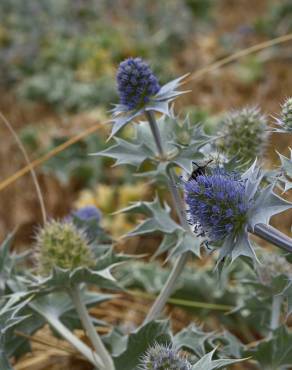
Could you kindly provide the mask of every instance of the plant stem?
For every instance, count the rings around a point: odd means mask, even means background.
[[[47,316],[48,315],[44,316],[44,317],[49,324],[66,340],[77,350],[92,364],[96,367],[101,370],[104,369],[102,362],[99,356],[89,347],[71,332],[60,320],[55,317]]]
[[[273,331],[278,328],[280,320],[281,308],[282,300],[282,296],[280,295],[275,295],[273,296],[272,305],[272,309],[271,316],[270,327],[271,331]]]
[[[173,291],[176,282],[181,273],[182,272],[190,254],[189,252],[185,252],[177,259],[169,276],[165,284],[148,313],[144,321],[144,324],[148,322],[157,318],[160,314]],[[177,214],[181,224],[186,231],[190,232],[188,223],[186,219],[184,207],[183,203],[175,182],[175,177],[172,169],[170,168],[168,171],[168,184],[172,197],[175,208]],[[165,157],[165,154],[158,126],[154,115],[152,111],[145,111],[145,114],[150,126],[151,131],[159,153],[162,161]]]
[[[272,226],[261,223],[255,225],[254,230],[248,230],[252,233],[273,244],[281,249],[285,250],[287,252],[292,253],[292,239],[273,227]]]
[[[100,357],[103,365],[100,369],[109,370],[115,370],[114,364],[112,359],[110,355],[106,349],[100,337],[95,328],[89,315],[86,307],[82,299],[80,292],[80,288],[77,284],[71,288],[70,293],[73,303],[81,321],[84,328],[94,347],[96,352]]]

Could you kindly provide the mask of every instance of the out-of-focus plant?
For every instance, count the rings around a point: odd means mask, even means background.
[[[123,58],[138,54],[152,59],[164,80],[173,77],[179,67],[171,57],[183,49],[194,33],[202,12],[207,6],[199,5],[200,13],[190,11],[190,5],[176,0],[168,1],[164,0],[150,5],[147,1],[134,1],[124,5],[128,12],[118,11],[119,6],[113,6],[103,0],[91,0],[85,5],[78,1],[71,2],[67,0],[49,0],[45,3],[28,0],[25,7],[17,1],[3,0],[0,5],[0,14],[1,26],[0,33],[1,67],[0,78],[3,83],[16,87],[20,96],[35,101],[47,103],[59,111],[78,111],[92,108],[99,104],[105,105],[115,101],[117,97],[113,80],[116,63]],[[133,27],[134,21],[139,23],[139,28]],[[27,21],[32,15],[36,22]],[[179,11],[180,17],[176,18]]]
[[[220,135],[222,136],[219,143],[219,149],[230,158],[235,157],[235,156],[243,163],[249,164],[256,158],[263,158],[264,152],[267,145],[268,133],[267,118],[262,114],[258,108],[254,107],[248,107],[240,110],[233,111],[227,114],[221,125],[222,129]]]
[[[256,31],[266,34],[271,37],[273,37],[291,32],[292,28],[291,21],[292,9],[292,5],[290,0],[285,0],[277,2],[272,2],[269,6],[267,12],[262,15],[261,17],[256,20],[254,26]]]
[[[117,208],[125,208],[130,202],[135,202],[141,199],[147,199],[150,189],[145,183],[138,182],[133,184],[124,184],[113,186],[114,185],[98,184],[94,190],[82,190],[80,193],[78,198],[75,203],[75,206],[77,210],[83,207],[90,206],[96,206],[103,212],[104,216],[101,221],[104,227],[115,237],[123,235],[132,229],[135,224],[135,220],[124,213],[113,214]]]

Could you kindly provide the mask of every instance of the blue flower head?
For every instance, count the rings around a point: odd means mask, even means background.
[[[101,212],[94,206],[85,206],[73,212],[73,216],[84,222],[89,221],[93,221],[99,222],[101,218]]]
[[[191,370],[191,365],[187,359],[181,356],[178,351],[172,346],[168,346],[157,344],[153,345],[155,346],[150,347],[142,359],[140,369],[143,370],[168,370],[172,369],[179,370]]]
[[[195,230],[202,236],[206,237],[210,241],[215,242],[220,241],[228,235],[233,234],[235,235],[241,232],[247,221],[247,212],[249,208],[249,203],[246,198],[245,193],[245,182],[237,175],[233,173],[228,173],[221,169],[217,168],[212,170],[209,174],[197,176],[196,179],[191,179],[185,183],[185,200],[188,207],[189,218],[191,223],[195,226]]]
[[[159,83],[156,77],[153,73],[148,64],[140,58],[129,58],[124,61],[120,63],[119,68],[117,74],[117,78],[118,90],[120,98],[120,103],[125,106],[130,110],[136,109],[142,106],[150,101],[151,96],[155,95],[160,89]]]

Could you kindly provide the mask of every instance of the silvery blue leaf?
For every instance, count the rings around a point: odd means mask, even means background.
[[[212,359],[216,349],[215,349],[205,355],[194,365],[193,365],[191,370],[210,370],[222,368],[222,367],[236,363],[244,361],[246,359],[220,359],[214,360]]]
[[[165,233],[170,234],[181,228],[170,216],[170,208],[166,203],[162,206],[157,196],[152,202],[138,202],[117,212],[119,213],[123,212],[124,213],[141,213],[149,217],[143,221],[135,228],[131,232],[126,235],[128,236],[141,235],[145,234],[159,231]]]
[[[151,158],[153,154],[151,150],[143,143],[137,143],[137,144],[115,137],[114,140],[117,143],[101,152],[90,154],[96,156],[102,156],[111,158],[116,159],[115,166],[119,165],[126,164],[132,165],[136,167],[140,167],[143,162],[148,158]]]
[[[274,193],[273,190],[274,185],[272,184],[265,188],[260,190],[258,195],[255,199],[255,203],[249,211],[248,214],[248,222],[249,226],[253,229],[256,224],[261,223],[268,224],[272,216],[276,214],[280,213],[291,208],[292,204],[289,202],[283,199]]]

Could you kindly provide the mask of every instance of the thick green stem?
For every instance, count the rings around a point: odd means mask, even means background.
[[[77,285],[71,288],[70,293],[74,306],[78,314],[83,326],[95,349],[97,355],[100,357],[102,364],[100,367],[103,370],[115,370],[114,364],[112,359],[110,355],[106,349],[100,337],[95,328],[89,315],[86,307],[82,299],[79,286]]]
[[[168,299],[174,290],[175,284],[177,280],[184,268],[188,259],[190,253],[187,252],[178,257],[170,274],[165,284],[148,313],[144,321],[146,323],[157,318],[162,311]],[[175,176],[171,167],[168,171],[168,184],[172,197],[175,208],[177,214],[181,224],[187,232],[191,232],[185,215],[184,205],[177,187],[175,180]],[[163,145],[160,134],[154,114],[150,111],[146,111],[145,114],[150,126],[152,134],[162,161],[163,159],[164,161],[165,155],[163,148]]]

